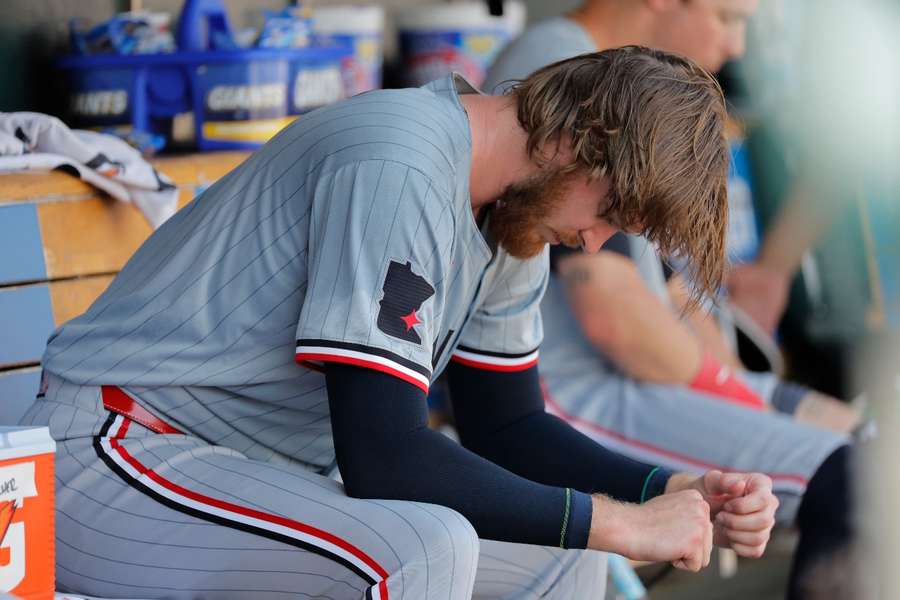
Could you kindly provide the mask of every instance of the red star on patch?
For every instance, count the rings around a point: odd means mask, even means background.
[[[422,323],[418,318],[415,309],[407,315],[400,317],[404,322],[406,326],[406,331],[409,331],[413,326]]]

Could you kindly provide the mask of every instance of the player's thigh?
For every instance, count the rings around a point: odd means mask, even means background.
[[[765,472],[772,477],[775,491],[781,503],[777,517],[784,524],[792,521],[809,480],[824,460],[838,447],[846,442],[846,437],[825,430],[801,424],[784,415],[753,410],[680,386],[667,386],[639,383],[616,372],[607,372],[593,387],[576,396],[560,395],[554,399],[561,416],[605,446],[633,458],[675,470],[701,473],[710,469]]]
[[[570,550],[531,545],[482,540],[473,598],[478,599],[569,599],[573,598],[602,599],[605,593],[607,566],[606,554],[598,551]]]
[[[779,377],[772,372],[755,372],[745,371],[740,374],[740,378],[758,395],[768,404],[771,404],[772,397],[779,383]]]
[[[339,483],[293,466],[281,466],[249,460],[237,453],[187,436],[154,434],[132,439],[114,440],[101,438],[69,440],[60,444],[60,475],[57,500],[58,580],[64,588],[100,596],[152,598],[156,597],[255,598],[305,597],[362,598],[366,589],[389,577],[391,597],[440,597],[433,590],[446,585],[454,572],[471,579],[477,559],[477,540],[468,522],[443,507],[396,501],[370,501],[348,498]]]

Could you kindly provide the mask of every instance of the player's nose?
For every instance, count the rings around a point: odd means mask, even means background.
[[[746,32],[744,26],[741,26],[738,30],[732,33],[726,40],[725,50],[726,60],[740,59],[744,55],[746,48]]]
[[[598,252],[608,239],[617,233],[618,229],[609,223],[604,222],[587,229],[580,231],[582,251],[592,254]]]

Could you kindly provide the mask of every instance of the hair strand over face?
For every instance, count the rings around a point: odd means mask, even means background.
[[[546,66],[514,86],[510,92],[517,102],[518,120],[528,134],[527,151],[538,162],[547,162],[547,151],[570,142],[574,158],[567,170],[584,170],[593,177],[608,176],[612,182],[609,200],[601,216],[619,228],[642,233],[657,245],[664,256],[680,255],[689,260],[696,287],[691,305],[695,306],[703,294],[714,296],[723,279],[725,267],[725,239],[728,217],[726,185],[729,153],[725,132],[726,112],[722,90],[711,75],[687,59],[671,54],[634,45],[579,56]]]

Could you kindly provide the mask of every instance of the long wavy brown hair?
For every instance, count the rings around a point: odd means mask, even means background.
[[[699,66],[679,56],[638,46],[628,46],[579,56],[546,66],[512,87],[510,93],[517,102],[518,119],[528,134],[528,153],[539,162],[548,162],[561,143],[570,143],[575,154],[569,170],[586,169],[593,177],[608,176],[611,180],[610,198],[601,216],[621,229],[639,232],[657,244],[663,256],[679,255],[689,260],[696,286],[692,306],[705,294],[713,295],[722,283],[726,264],[725,243],[728,215],[726,183],[729,155],[725,134],[726,112],[722,91],[715,79]]]

